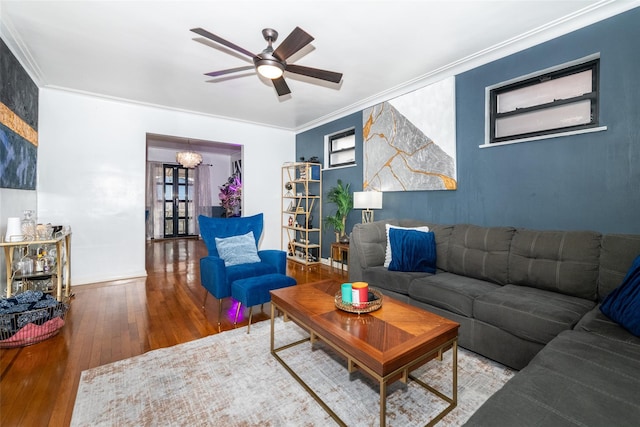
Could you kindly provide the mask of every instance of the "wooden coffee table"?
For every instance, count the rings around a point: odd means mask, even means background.
[[[360,369],[379,382],[380,406],[380,425],[385,427],[387,386],[397,380],[407,382],[409,378],[450,404],[427,425],[434,425],[457,405],[457,340],[459,324],[434,314],[385,296],[381,308],[373,312],[360,315],[339,310],[335,307],[334,296],[340,287],[340,283],[330,280],[279,289],[271,292],[271,353],[339,425],[346,425],[322,400],[286,363],[277,353],[283,350],[308,341],[314,342],[318,338],[346,357],[348,372]],[[448,348],[452,349],[453,362],[452,369],[452,397],[447,396],[411,375],[411,371],[434,358],[440,358]],[[276,310],[281,312],[311,334],[308,338],[275,348],[274,325]],[[353,317],[368,316],[367,322],[352,322]]]

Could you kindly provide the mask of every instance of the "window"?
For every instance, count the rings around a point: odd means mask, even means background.
[[[498,143],[569,132],[598,127],[599,69],[599,58],[560,68],[489,89],[489,144]]]
[[[330,168],[355,164],[355,129],[350,129],[331,135],[329,135],[326,140],[326,149],[328,162],[325,167]]]

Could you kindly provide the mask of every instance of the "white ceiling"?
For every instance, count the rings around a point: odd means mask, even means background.
[[[0,5],[1,35],[40,87],[52,87],[251,122],[298,131],[360,109],[450,75],[455,74],[640,5],[639,0],[503,1],[91,1],[2,1]],[[292,94],[279,99],[269,81],[261,80],[253,71],[214,82],[203,73],[247,65],[249,59],[190,32],[190,28],[201,27],[252,52],[259,53],[267,46],[260,31],[268,26],[280,32],[276,47],[297,25],[316,38],[311,45],[288,60],[293,63],[344,73],[340,86],[285,73]]]

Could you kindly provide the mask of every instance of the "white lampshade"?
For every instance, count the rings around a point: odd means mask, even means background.
[[[374,191],[364,191],[362,192],[354,192],[354,198],[353,209],[382,209],[382,192]]]
[[[382,209],[382,192],[372,191],[365,191],[363,192],[354,192],[354,201],[353,205],[354,209],[363,209],[362,214],[362,223],[369,223],[374,221],[374,214],[371,209]]]

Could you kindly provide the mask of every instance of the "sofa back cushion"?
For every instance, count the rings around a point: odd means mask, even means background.
[[[509,259],[509,282],[515,285],[519,285],[533,287],[596,301],[601,234],[589,231],[538,231],[522,229],[518,229],[513,237]]]
[[[385,224],[388,223],[394,225],[398,225],[398,220],[387,220],[385,221],[376,221],[372,223],[368,223],[356,224],[353,228],[351,234],[351,240],[350,251],[357,251],[355,255],[359,261],[362,268],[366,268],[383,265],[385,260],[386,238],[386,229]]]
[[[508,256],[512,237],[515,230],[513,227],[483,227],[466,224],[454,225],[452,234],[449,240],[448,251],[447,270],[452,273],[483,280],[503,285],[507,283],[508,277]]]
[[[436,268],[444,271],[448,271],[448,255],[449,241],[454,227],[453,225],[430,223],[432,222],[419,221],[408,219],[399,219],[397,225],[404,227],[411,227],[428,226],[430,231],[434,233],[436,245]]]
[[[449,239],[453,229],[453,225],[448,225],[436,224],[418,220],[406,219],[387,219],[364,224],[356,224],[352,230],[351,237],[351,251],[356,251],[353,257],[358,259],[361,268],[368,268],[376,266],[383,266],[385,259],[385,254],[387,241],[385,224],[389,224],[402,227],[411,227],[428,226],[435,236],[437,257],[436,260],[436,267],[441,270],[447,270],[448,246]]]
[[[598,300],[601,301],[614,289],[620,285],[628,271],[635,257],[640,255],[640,235],[620,234],[609,234],[602,237],[600,260],[598,284]]]
[[[449,243],[454,227],[453,225],[445,225],[428,223],[430,231],[434,233],[436,245],[436,266],[438,270],[448,271],[448,263]]]

